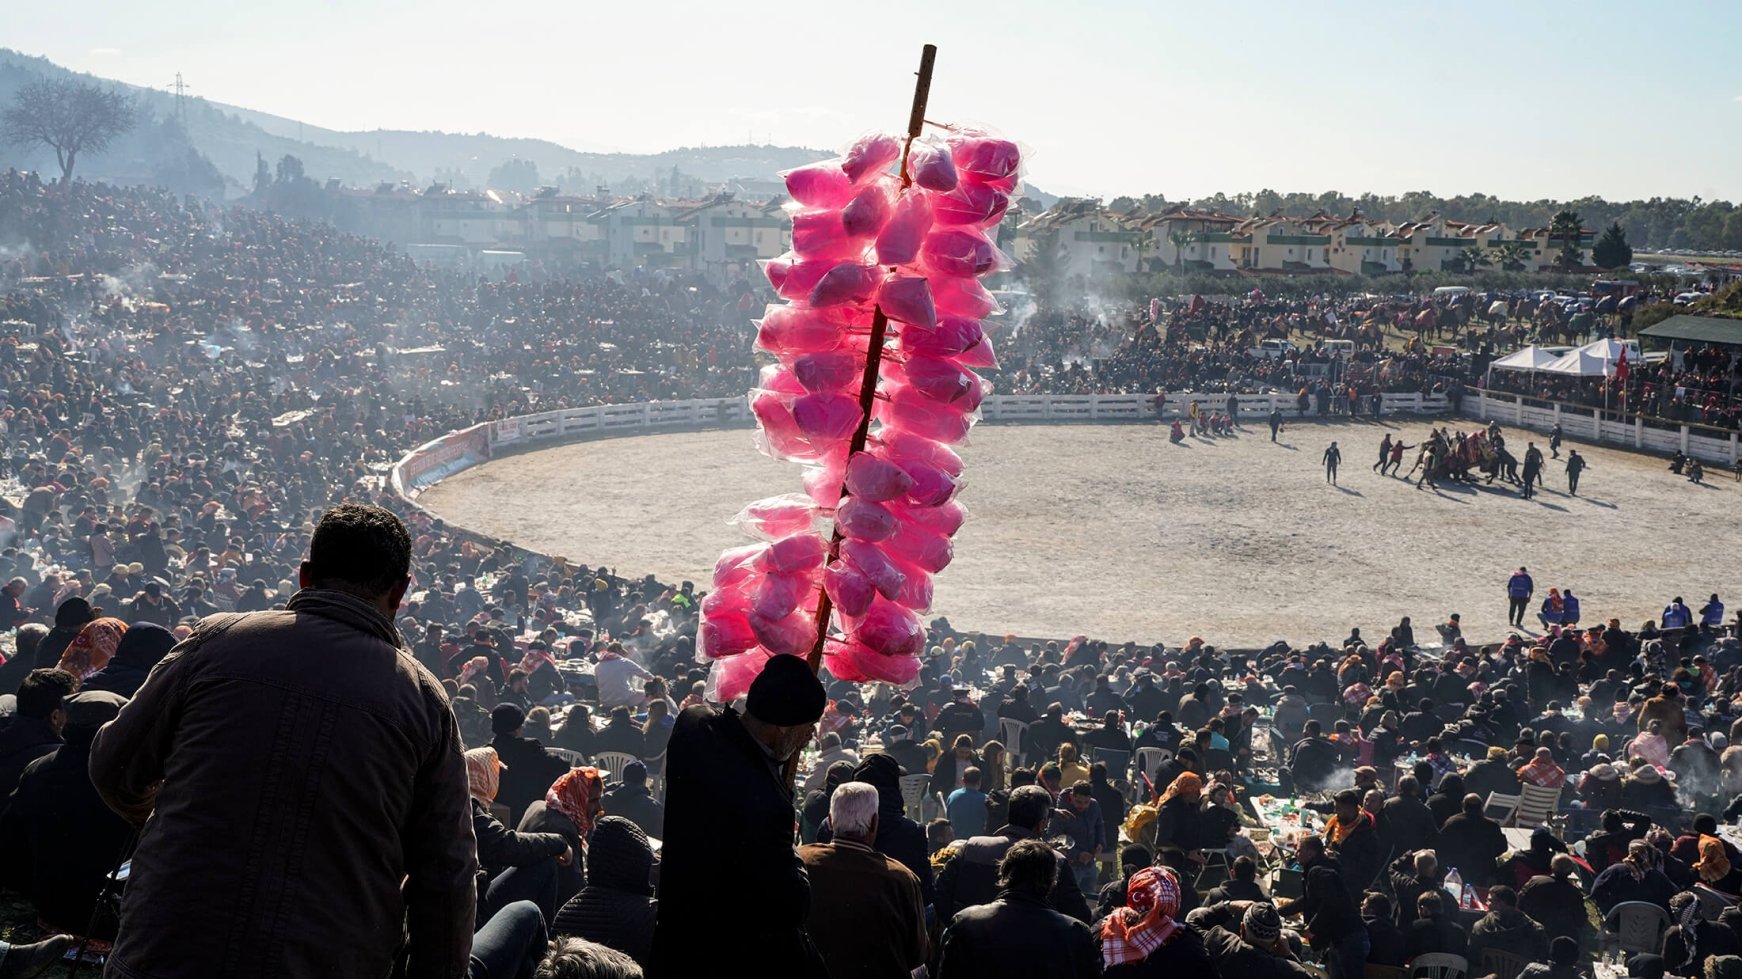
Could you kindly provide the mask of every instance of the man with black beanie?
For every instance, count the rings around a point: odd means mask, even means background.
[[[492,746],[504,768],[496,801],[510,809],[509,826],[517,825],[526,808],[536,801],[543,799],[554,782],[569,770],[568,762],[549,753],[538,739],[520,736],[526,713],[515,703],[500,703],[491,712]]]
[[[735,948],[748,953],[745,965],[762,974],[800,978],[825,975],[822,960],[803,933],[810,903],[809,882],[794,846],[794,800],[784,766],[812,737],[826,704],[826,690],[802,658],[779,654],[769,658],[749,688],[744,710],[698,704],[679,713],[667,747],[667,814],[659,886],[659,920],[654,937],[652,978],[718,973]]]

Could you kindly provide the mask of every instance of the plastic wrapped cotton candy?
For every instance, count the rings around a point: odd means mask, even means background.
[[[911,149],[908,162],[909,173],[915,185],[931,191],[943,193],[954,190],[958,183],[958,173],[949,148],[940,141],[928,138],[916,141]]]
[[[842,168],[848,178],[855,183],[884,170],[900,156],[902,147],[899,139],[893,135],[882,133],[872,133],[860,138],[849,148],[842,161]]]
[[[893,515],[882,505],[859,497],[849,497],[840,506],[836,517],[837,526],[843,536],[849,539],[873,542],[887,539],[896,532],[897,523]]]
[[[912,478],[898,466],[867,452],[861,452],[848,460],[845,476],[845,485],[854,499],[875,502],[898,499],[904,496],[914,485]]]
[[[891,273],[883,280],[877,292],[877,304],[889,319],[911,325],[921,330],[930,330],[936,325],[936,314],[928,280],[922,276],[906,275]]]
[[[786,494],[755,501],[747,505],[728,522],[751,536],[764,540],[772,541],[798,534],[809,534],[815,531],[820,517],[817,505],[801,494]]]
[[[793,200],[804,206],[814,208],[839,208],[849,200],[853,193],[853,184],[842,169],[840,160],[829,160],[793,169],[782,174],[788,193]]]
[[[881,277],[874,267],[851,262],[843,262],[827,270],[816,282],[808,297],[811,307],[821,308],[847,303],[863,302],[870,297]]]
[[[991,386],[972,369],[997,365],[983,320],[999,308],[979,279],[1009,262],[985,231],[999,223],[1018,180],[1020,155],[1014,143],[963,129],[910,143],[882,134],[866,135],[835,159],[784,173],[793,201],[793,251],[765,263],[764,274],[786,304],[769,307],[757,325],[756,349],[772,356],[749,400],[759,444],[769,455],[803,463],[802,492],[755,501],[733,519],[744,533],[767,542],[727,551],[716,564],[712,591],[702,601],[697,655],[711,662],[709,697],[725,700],[743,693],[771,655],[808,655],[819,649],[834,677],[851,682],[914,683],[927,633],[918,615],[933,605],[933,576],[949,565],[966,512],[955,497],[964,484],[962,459],[948,446],[964,441]],[[874,394],[866,419],[861,393]]]
[[[825,651],[826,665],[837,678],[850,682],[883,682],[906,687],[915,682],[922,665],[918,656],[886,656],[873,651],[861,643],[854,641],[830,641]]]
[[[763,668],[771,654],[767,649],[754,648],[739,655],[712,658],[713,665],[707,679],[704,695],[708,700],[715,702],[729,702],[747,693],[750,685]]]
[[[932,206],[924,193],[911,188],[901,195],[875,239],[876,258],[881,265],[901,265],[913,262],[918,255],[923,241],[932,225]]]
[[[886,656],[915,656],[924,648],[925,631],[915,612],[894,602],[879,597],[874,600],[863,616],[848,620],[850,633],[871,651]]]

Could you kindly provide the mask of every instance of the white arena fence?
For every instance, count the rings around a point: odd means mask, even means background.
[[[1546,433],[1558,423],[1567,437],[1663,454],[1679,451],[1705,462],[1734,467],[1739,457],[1738,432],[1622,413],[1505,393],[1473,391],[1466,394],[1460,407],[1465,414],[1484,420],[1496,420],[1503,425]]]
[[[754,423],[745,397],[579,407],[536,413],[481,424],[442,436],[411,451],[391,470],[390,485],[396,494],[410,501],[439,481],[499,454],[557,442],[675,430],[749,427]],[[980,407],[985,422],[1105,422],[1154,420],[1158,417],[1154,395],[1126,394],[1040,395],[990,395]],[[1240,419],[1243,423],[1260,422],[1275,408],[1295,418],[1299,400],[1295,394],[1238,394]],[[1446,396],[1388,392],[1382,396],[1382,414],[1439,414],[1450,410]],[[1206,410],[1226,410],[1227,393],[1168,394],[1161,417],[1184,417],[1194,401]],[[1365,415],[1369,402],[1362,398],[1361,413]]]

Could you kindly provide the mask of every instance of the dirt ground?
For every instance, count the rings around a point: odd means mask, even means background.
[[[1466,637],[1492,642],[1506,633],[1506,577],[1520,564],[1528,566],[1542,597],[1549,586],[1570,587],[1582,600],[1584,622],[1617,616],[1633,629],[1679,594],[1696,610],[1714,590],[1734,609],[1742,604],[1742,485],[1715,471],[1703,488],[1667,472],[1663,459],[1578,444],[1589,463],[1577,497],[1568,496],[1562,462],[1550,460],[1547,492],[1527,502],[1511,487],[1425,489],[1371,472],[1383,431],[1416,445],[1429,428],[1426,420],[1397,423],[1289,423],[1275,445],[1255,423],[1236,437],[1171,444],[1157,425],[983,425],[964,449],[968,485],[960,498],[973,514],[956,539],[956,559],[936,580],[936,609],[959,628],[1036,637],[1091,637],[1179,644],[1192,634],[1232,647],[1342,640],[1353,625],[1377,642],[1403,616],[1411,616],[1420,642],[1434,638],[1432,624],[1461,612]],[[425,493],[422,503],[455,524],[622,573],[705,582],[718,551],[745,542],[725,521],[749,500],[799,490],[799,468],[758,455],[746,430],[652,435],[577,443],[501,459],[455,476]],[[1320,455],[1333,438],[1344,451],[1340,488],[1327,485]],[[1529,432],[1510,434],[1520,458]]]

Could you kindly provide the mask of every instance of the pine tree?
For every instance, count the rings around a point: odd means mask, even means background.
[[[1595,265],[1605,269],[1613,269],[1631,264],[1633,252],[1626,239],[1626,234],[1618,221],[1608,227],[1593,247],[1592,255]]]

